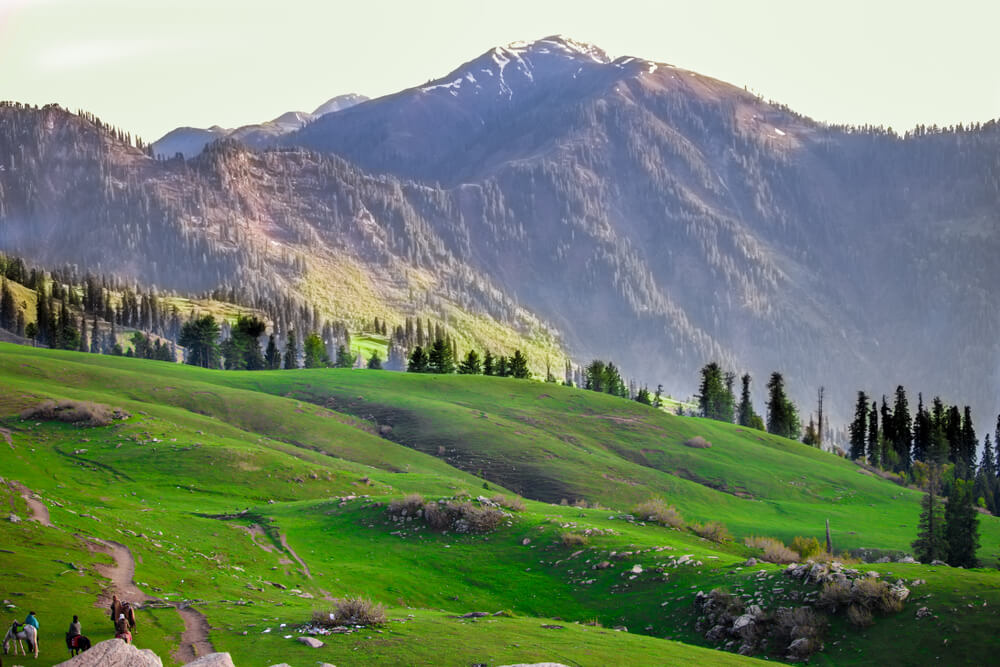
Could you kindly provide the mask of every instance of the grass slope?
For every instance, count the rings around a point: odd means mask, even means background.
[[[169,603],[192,603],[209,619],[211,641],[243,665],[294,664],[498,664],[551,660],[580,665],[745,664],[751,660],[691,645],[707,643],[694,628],[693,593],[719,586],[784,605],[796,587],[774,566],[740,567],[750,551],[736,543],[718,545],[684,532],[622,521],[618,511],[566,507],[536,501],[490,536],[444,535],[389,521],[379,504],[410,491],[438,497],[462,491],[490,494],[499,487],[543,489],[550,483],[623,510],[636,498],[664,494],[691,517],[727,520],[735,530],[781,535],[805,532],[832,497],[850,498],[859,543],[889,549],[903,539],[891,506],[915,504],[899,487],[857,473],[853,466],[800,445],[699,420],[676,418],[618,400],[553,386],[492,378],[435,378],[365,371],[215,372],[163,363],[0,345],[0,426],[10,431],[10,446],[0,433],[0,477],[27,485],[49,509],[53,526],[0,521],[5,566],[0,569],[0,598],[11,601],[10,617],[34,608],[42,619],[42,666],[64,659],[61,634],[75,612],[93,639],[110,637],[110,625],[93,603],[106,583],[98,566],[111,563],[89,540],[100,538],[126,544],[136,559],[136,581],[142,590]],[[987,664],[994,656],[1000,577],[992,570],[967,571],[896,563],[870,567],[888,576],[927,580],[913,591],[937,616],[915,622],[915,604],[860,633],[835,620],[819,664],[909,663],[935,656],[951,664]],[[323,638],[327,645],[315,651],[286,638],[331,596],[364,594],[389,605],[388,627]],[[84,429],[58,423],[19,420],[15,414],[44,398],[87,399],[125,408],[133,417],[107,427]],[[140,611],[139,645],[154,648],[168,661],[184,627],[172,608]],[[23,519],[29,510],[15,488],[0,483],[0,500]],[[697,432],[714,443],[708,451],[681,447],[674,441]],[[703,479],[735,485],[725,491],[666,472],[682,467]],[[563,547],[561,534],[591,530],[589,545]],[[457,618],[465,612],[507,609],[508,615],[478,619]],[[984,520],[984,545],[996,537],[995,520]],[[451,463],[492,476],[488,484]],[[691,555],[692,565],[670,566],[678,555]],[[790,484],[808,473],[813,489]],[[884,537],[876,510],[886,512]],[[843,547],[853,536],[836,533]],[[627,625],[627,634],[606,628]]]

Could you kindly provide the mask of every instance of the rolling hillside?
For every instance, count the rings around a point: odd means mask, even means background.
[[[691,533],[626,519],[634,502],[664,496],[690,521],[723,520],[735,535],[820,535],[824,518],[831,518],[836,548],[905,549],[915,530],[917,494],[858,472],[852,464],[792,442],[694,418],[680,418],[589,392],[502,378],[435,378],[374,371],[218,372],[165,363],[0,345],[0,446],[10,453],[0,459],[1,490],[13,513],[51,523],[0,521],[6,567],[0,569],[0,590],[11,614],[37,610],[43,623],[41,665],[58,660],[64,616],[79,613],[90,637],[105,638],[110,628],[94,601],[116,572],[106,567],[132,554],[138,594],[159,600],[140,611],[137,643],[183,659],[195,651],[181,635],[193,612],[207,620],[207,641],[245,664],[333,662],[383,664],[458,664],[556,660],[569,664],[741,664],[746,658],[697,647],[713,645],[695,628],[694,593],[724,586],[770,605],[786,604],[807,591],[772,565],[743,566],[752,551],[740,542],[711,543]],[[824,651],[812,657],[815,664],[856,664],[936,654],[952,664],[984,664],[992,650],[988,640],[964,643],[955,637],[991,637],[1000,603],[995,571],[887,563],[861,566],[910,583],[916,600],[862,632],[834,616]],[[461,494],[522,494],[530,500],[490,535],[438,533],[388,519],[383,502],[412,492],[436,499]],[[327,646],[312,650],[287,638],[332,596],[367,595],[389,606],[389,626],[322,638]],[[124,409],[131,416],[94,429],[16,415],[46,399],[90,401]],[[1000,548],[1000,523],[983,516],[981,558],[995,566]],[[557,496],[602,505],[601,509],[546,504]],[[698,450],[681,444],[692,435],[704,435],[714,446]],[[917,606],[928,606],[939,616],[914,621]],[[503,611],[505,615],[459,619],[470,611]],[[563,540],[566,532],[590,536],[577,546]]]

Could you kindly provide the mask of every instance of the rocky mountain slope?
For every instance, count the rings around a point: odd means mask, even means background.
[[[175,245],[195,274],[211,273],[210,281],[260,282],[262,253],[281,260],[271,276],[298,275],[289,288],[311,285],[342,257],[357,257],[394,275],[433,276],[462,300],[517,303],[555,324],[577,358],[610,357],[642,382],[663,382],[677,394],[693,390],[697,368],[712,357],[755,376],[759,393],[770,370],[782,370],[807,414],[819,384],[827,385],[827,412],[844,418],[857,388],[889,393],[897,383],[973,406],[976,415],[995,415],[1000,381],[1000,343],[987,333],[1000,327],[996,297],[1000,176],[1000,127],[995,122],[953,129],[920,128],[904,137],[879,129],[824,126],[730,85],[674,66],[631,57],[612,58],[595,47],[555,37],[487,51],[439,80],[328,114],[274,140],[285,148],[254,153],[235,145],[220,146],[194,160],[156,164],[139,156],[93,157],[89,172],[65,145],[67,135],[39,130],[26,136],[6,136],[21,153],[48,145],[45,168],[31,176],[0,174],[0,187],[37,198],[33,209],[7,206],[3,246],[71,261],[106,262],[99,251],[79,244],[54,251],[43,243],[68,217],[93,234],[110,219],[140,235],[172,215],[185,221]],[[122,240],[138,272],[161,284],[191,282],[148,247]],[[46,176],[57,173],[80,185],[40,198]],[[103,173],[117,170],[128,195],[100,185]],[[330,249],[323,262],[311,257],[316,233]],[[204,244],[226,247],[205,264],[199,255]],[[85,192],[86,207],[68,209],[70,192]],[[119,214],[123,197],[139,208],[137,216]]]

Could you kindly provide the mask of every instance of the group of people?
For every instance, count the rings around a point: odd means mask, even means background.
[[[114,594],[111,606],[111,615],[115,628],[115,637],[131,644],[132,638],[131,629],[134,628],[134,615],[128,602],[121,601]],[[85,650],[90,647],[90,641],[82,634],[82,625],[77,615],[74,615],[65,636],[67,646],[74,654],[80,650]],[[34,612],[30,610],[23,623],[13,622],[12,630],[15,635],[21,632],[26,625],[34,628],[36,638],[40,628],[40,624]],[[132,622],[127,618],[126,613],[131,616]]]

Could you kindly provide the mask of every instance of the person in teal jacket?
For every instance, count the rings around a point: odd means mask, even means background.
[[[33,611],[29,611],[29,612],[24,622],[24,625],[31,625],[37,629],[38,631],[39,627],[39,623]]]

